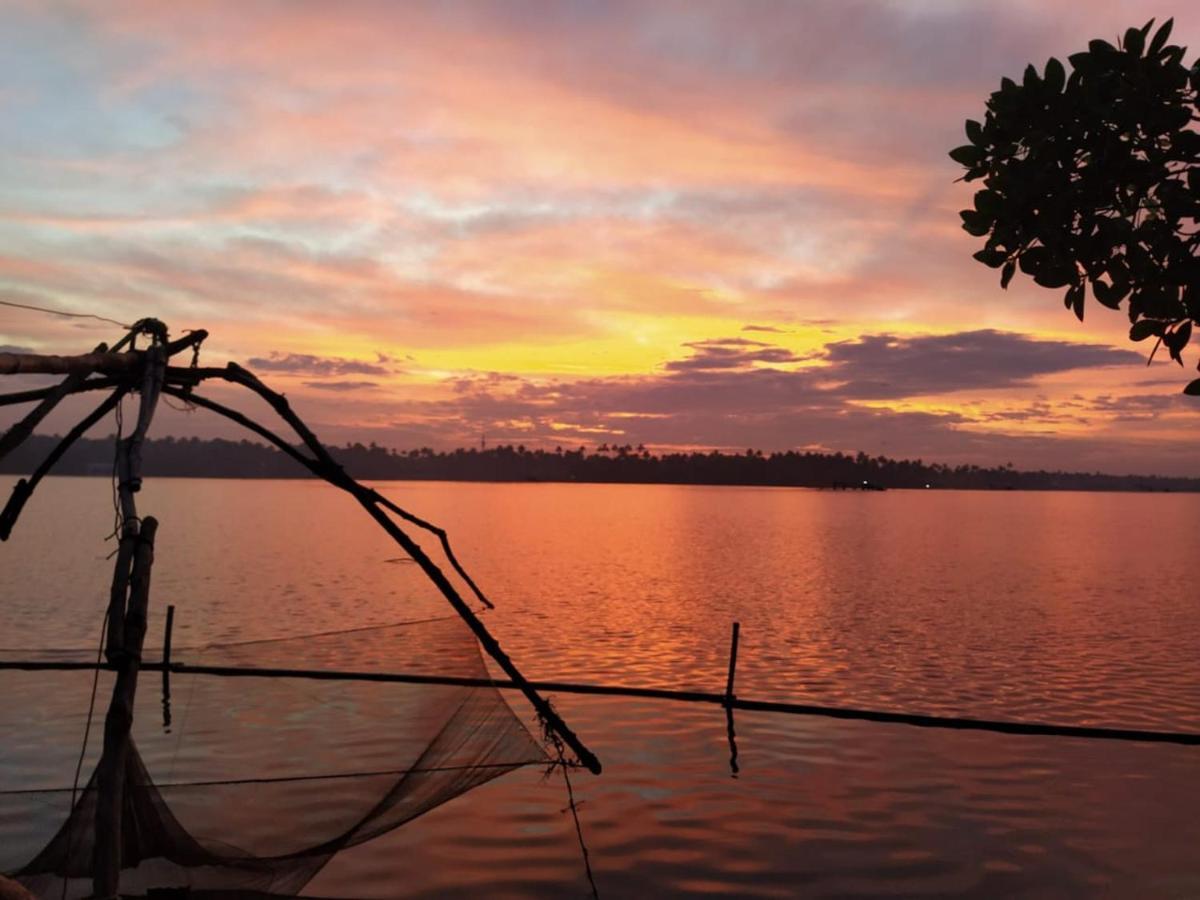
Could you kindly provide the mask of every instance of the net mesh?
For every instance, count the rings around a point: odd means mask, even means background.
[[[402,684],[268,677],[227,677],[175,672],[168,677],[144,670],[139,681],[131,749],[125,764],[121,893],[132,896],[182,888],[199,897],[295,896],[336,853],[398,827],[449,800],[523,765],[547,765],[551,758],[495,688],[433,684]],[[72,781],[94,672],[8,672],[4,673],[8,699],[0,723],[4,734],[16,736],[0,754],[0,868],[39,896],[85,897],[91,893],[96,803],[94,772],[112,674],[99,673],[96,720],[81,786],[72,804]],[[172,659],[191,665],[369,672],[405,672],[485,680],[489,675],[473,635],[457,616],[285,639],[176,649]],[[94,651],[9,651],[0,651],[0,658],[94,661]],[[21,784],[7,783],[5,773],[20,773]],[[38,721],[27,720],[30,709],[41,709]]]

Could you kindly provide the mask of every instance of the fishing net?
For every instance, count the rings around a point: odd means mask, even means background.
[[[131,748],[126,762],[121,890],[125,896],[187,888],[193,897],[295,896],[337,852],[379,836],[492,779],[523,766],[549,764],[549,756],[495,688],[485,685],[378,683],[333,678],[245,676],[143,671],[139,682]],[[95,724],[74,803],[72,785],[95,671],[3,671],[5,701],[0,716],[0,868],[40,897],[90,896],[97,794],[93,776],[112,673],[98,674]],[[172,661],[211,668],[303,669],[316,676],[347,672],[401,672],[486,681],[489,675],[474,637],[458,615],[390,625],[282,639],[175,649]],[[95,662],[95,651],[46,651],[0,650],[0,659]]]

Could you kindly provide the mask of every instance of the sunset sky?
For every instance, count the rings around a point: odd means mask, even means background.
[[[1058,296],[1018,278],[1008,291],[970,255],[982,242],[961,232],[957,213],[973,192],[947,154],[1001,78],[1158,16],[1176,15],[1175,41],[1200,48],[1200,13],[1193,4],[1081,1],[870,0],[418,3],[17,3],[0,2],[0,298],[130,321],[146,316],[212,332],[203,360],[239,360],[279,387],[325,439],[406,447],[508,442],[547,447],[626,443],[673,447],[845,450],[953,462],[1200,476],[1200,400],[1179,394],[1197,362],[1145,364],[1146,346],[1127,343],[1128,320],[1091,302],[1080,325]],[[0,347],[79,353],[117,334],[112,327],[0,307]],[[163,411],[155,433],[233,435],[207,414]]]

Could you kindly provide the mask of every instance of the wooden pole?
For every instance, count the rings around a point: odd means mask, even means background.
[[[158,523],[152,516],[143,520],[138,534],[131,576],[128,605],[124,617],[124,641],[112,701],[106,717],[103,754],[97,770],[97,801],[93,869],[93,895],[99,900],[117,897],[122,863],[124,788],[137,682],[145,633],[154,541]]]
[[[115,375],[134,374],[141,371],[144,361],[144,353],[138,351],[116,352],[108,351],[70,356],[12,353],[0,353],[0,375],[17,374],[39,374],[86,375],[96,372]],[[207,338],[207,331],[199,330],[188,333],[183,337],[164,344],[155,343],[150,349],[160,348],[168,357],[190,347],[197,346]]]
[[[724,693],[534,680],[525,683],[537,691],[713,704],[748,711],[823,717],[836,719],[943,729],[980,731],[1004,734],[1160,743],[1200,747],[1200,732],[1174,732],[1030,722],[988,720],[786,702],[753,700],[737,697],[729,702]],[[312,670],[254,667],[195,665],[174,661],[170,666],[172,673],[192,676],[302,679],[306,680],[469,687],[490,687],[499,690],[524,690],[513,680],[416,674],[338,670]],[[37,671],[113,671],[117,667],[93,661],[0,660],[0,670]],[[145,662],[139,667],[144,671],[162,671],[162,662]]]
[[[483,648],[522,692],[545,724],[557,733],[585,767],[597,775],[602,769],[600,761],[582,742],[553,708],[530,684],[442,571],[415,541],[394,522],[382,506],[384,498],[375,491],[365,487],[346,474],[303,421],[292,411],[286,398],[267,387],[247,370],[230,362],[223,370],[185,370],[195,382],[215,376],[255,391],[294,430],[316,459],[310,460],[293,450],[288,452],[316,475],[351,494],[365,510],[417,564],[473,632]],[[237,412],[189,394],[191,400],[236,421],[269,438],[282,449],[288,446],[281,439]],[[175,393],[170,387],[165,393]],[[174,369],[170,375],[179,375]]]
[[[83,373],[74,373],[52,388],[39,405],[32,410],[20,421],[16,423],[0,437],[0,458],[2,458],[19,445],[31,435],[36,427],[57,405],[64,397],[78,389],[87,376]],[[104,353],[108,348],[102,342],[93,353]]]
[[[162,655],[162,691],[163,729],[170,729],[171,722],[170,669],[173,625],[175,605],[167,605],[167,612],[164,630],[164,637]]]
[[[0,541],[7,540],[25,504],[40,481],[75,442],[118,404],[127,391],[127,387],[123,386],[118,388],[111,394],[91,413],[73,427],[28,479],[21,478],[14,487],[8,501],[0,513]]]
[[[740,631],[740,623],[736,621],[732,623],[731,645],[726,688],[723,697],[726,716],[727,738],[730,749],[730,759],[729,763],[732,776],[736,778],[739,772],[735,725],[733,712],[735,699],[734,687]]]
[[[157,339],[138,359],[144,364],[137,422],[129,437],[118,442],[117,460],[119,513],[121,522],[121,537],[110,596],[106,650],[109,661],[117,666],[117,677],[106,719],[103,754],[96,773],[97,798],[93,855],[93,896],[99,900],[117,897],[122,860],[125,777],[137,681],[146,626],[146,616],[157,521],[151,517],[139,520],[134,496],[141,488],[141,449],[162,388],[169,348]]]
[[[164,639],[162,655],[162,661],[166,671],[168,670],[171,662],[171,655],[173,624],[175,609],[174,605],[170,603],[167,608],[166,620],[164,630]]]
[[[734,685],[740,630],[740,623],[735,621],[732,626],[731,646],[727,682],[725,693],[726,705],[728,705],[735,699],[734,690]]]

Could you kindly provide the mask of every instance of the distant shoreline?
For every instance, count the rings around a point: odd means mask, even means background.
[[[682,487],[737,487],[761,489],[802,490],[829,493],[849,493],[926,492],[1051,493],[1166,494],[1192,495],[1200,493],[1200,488],[1078,487],[1049,486],[1004,488],[943,486],[934,488],[896,487],[862,491],[845,491],[827,486],[796,484],[739,482],[659,481],[520,480],[491,478],[414,477],[361,478],[367,484],[382,482],[497,484],[526,486],[551,485],[677,486]],[[147,475],[147,479],[176,480],[246,481],[323,483],[321,479],[311,475],[160,474]],[[111,477],[104,473],[80,473],[50,472],[49,478],[97,479]],[[0,470],[1,478],[19,478],[29,474]]]
[[[437,451],[427,448],[405,451],[355,444],[329,450],[354,478],[375,481],[430,481],[502,483],[676,484],[860,490],[917,489],[1011,491],[1077,491],[1157,493],[1199,493],[1200,478],[1033,471],[1004,467],[952,466],[856,454],[799,452],[762,453],[751,449],[743,453],[703,452],[653,454],[643,448],[602,446],[599,450],[529,450],[519,445]],[[308,479],[302,466],[276,448],[248,441],[167,438],[146,441],[143,454],[145,477],[264,479]],[[51,473],[58,475],[112,477],[112,437],[80,440],[66,452]],[[31,473],[60,441],[57,437],[36,435],[0,461],[0,474],[19,476]]]

